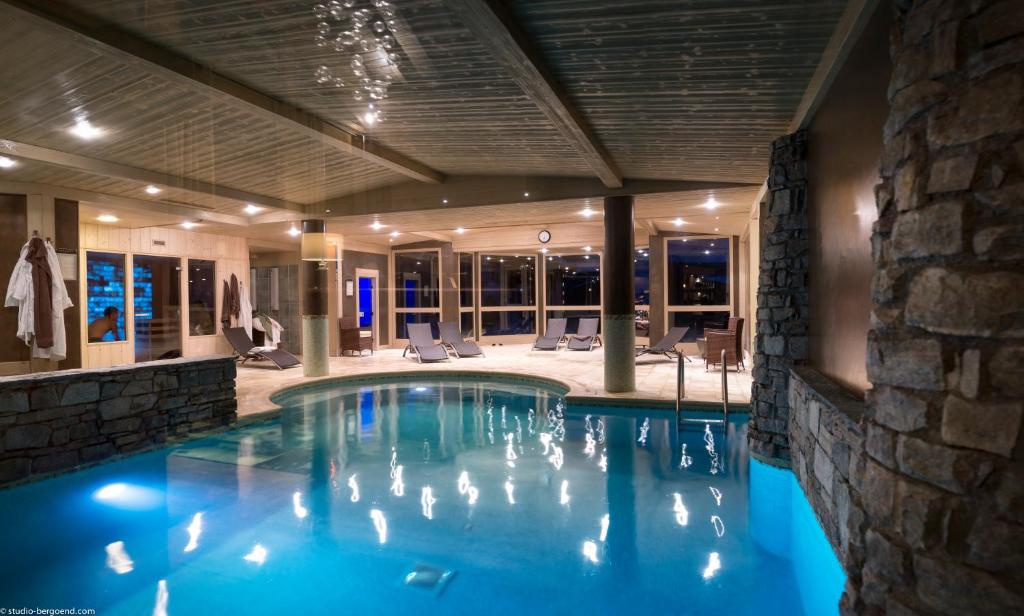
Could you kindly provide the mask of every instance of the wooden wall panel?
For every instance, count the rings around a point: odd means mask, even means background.
[[[0,227],[0,277],[3,281],[4,296],[6,293],[6,284],[20,256],[20,251],[26,240],[27,218],[27,199],[25,195],[16,195],[0,194],[0,218],[3,222]],[[14,308],[0,308],[0,364],[17,363],[4,369],[9,373],[24,372],[22,364],[29,361],[29,348],[16,339],[18,316],[18,311]]]

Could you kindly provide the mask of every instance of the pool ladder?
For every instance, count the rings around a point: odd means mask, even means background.
[[[681,418],[682,421],[691,421],[709,423],[719,423],[728,424],[729,404],[727,376],[726,351],[723,348],[721,355],[722,374],[721,379],[721,386],[722,408],[723,417],[720,419],[706,420]],[[682,353],[677,351],[678,360],[677,365],[677,390],[675,402],[675,407],[677,415],[681,413],[683,400],[685,396],[685,366]]]

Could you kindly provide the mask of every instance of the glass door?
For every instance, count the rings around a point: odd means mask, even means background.
[[[135,362],[140,362],[180,357],[182,353],[181,324],[181,263],[179,258],[135,255],[133,259]]]

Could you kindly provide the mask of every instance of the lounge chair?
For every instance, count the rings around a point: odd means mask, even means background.
[[[655,344],[650,346],[642,345],[635,349],[635,354],[637,357],[647,354],[663,354],[671,359],[674,354],[680,357],[686,357],[676,350],[676,345],[680,343],[690,327],[673,327],[668,331],[664,337]]]
[[[469,357],[484,357],[484,353],[474,341],[464,339],[457,324],[453,322],[439,322],[439,329],[442,344],[448,347],[458,358]]]
[[[705,327],[705,341],[704,357],[707,369],[721,363],[721,351],[726,349],[726,364],[734,364],[738,371],[745,368],[743,357],[742,340],[744,317],[730,317],[726,329],[714,329]]]
[[[599,318],[581,318],[579,322],[577,334],[570,336],[566,349],[580,351],[591,351],[595,344],[601,345],[603,344],[600,338],[597,334],[599,323]]]
[[[233,348],[237,356],[242,360],[240,365],[244,365],[248,360],[267,360],[275,364],[279,370],[301,365],[301,361],[295,356],[285,350],[272,347],[259,347],[255,345],[246,332],[244,328],[235,327],[223,329],[224,335]]]
[[[567,321],[565,317],[548,319],[545,333],[537,338],[532,348],[534,350],[547,350],[556,351],[559,345],[565,337],[565,333]]]
[[[410,350],[415,353],[418,362],[429,361],[440,361],[451,360],[443,344],[435,343],[429,323],[408,323],[407,327],[409,343],[403,352],[403,358]]]

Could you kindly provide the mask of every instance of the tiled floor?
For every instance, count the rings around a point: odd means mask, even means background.
[[[676,390],[676,362],[651,355],[637,359],[636,376],[637,391],[626,394],[609,394],[603,390],[603,352],[599,347],[590,353],[561,351],[553,352],[531,351],[527,344],[484,347],[486,358],[469,358],[419,365],[414,359],[403,358],[400,350],[384,349],[371,356],[331,357],[329,378],[427,370],[493,373],[547,377],[560,381],[570,388],[569,396],[664,401],[673,401]],[[237,387],[240,416],[274,410],[278,408],[270,400],[271,395],[284,387],[323,380],[303,377],[301,367],[280,371],[265,362],[250,362],[238,370]],[[721,402],[721,371],[706,372],[702,361],[696,359],[685,365],[685,402]],[[742,372],[728,371],[727,376],[730,403],[749,404],[751,378],[749,367]]]

